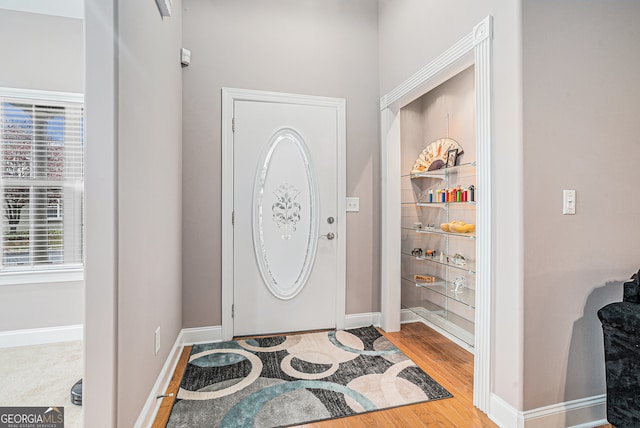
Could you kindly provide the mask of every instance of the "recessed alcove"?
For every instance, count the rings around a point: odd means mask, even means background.
[[[447,233],[441,229],[441,224],[453,221],[463,221],[468,224],[476,224],[475,202],[459,196],[460,201],[441,202],[447,197],[440,191],[446,189],[468,193],[473,185],[475,195],[479,194],[476,188],[475,89],[474,66],[470,66],[400,109],[401,215],[401,297],[402,316],[406,320],[413,319],[424,322],[472,353],[475,345],[475,308],[476,244],[475,233]],[[423,151],[430,153],[430,167],[435,168],[432,173],[412,174],[416,161]],[[452,140],[457,143],[456,167],[446,168],[447,152],[441,142]],[[423,283],[421,277],[433,279],[433,282]],[[432,147],[441,153],[431,152]]]
[[[476,249],[474,303],[475,307],[474,346],[474,405],[483,411],[489,412],[491,385],[492,280],[492,193],[491,170],[492,108],[492,17],[488,16],[459,41],[380,99],[381,120],[381,174],[382,178],[381,217],[382,228],[381,241],[381,298],[382,306],[381,327],[387,331],[399,331],[401,321],[402,233],[402,167],[403,163],[401,151],[402,137],[402,113],[403,109],[438,86],[472,66],[475,92],[475,131],[476,184],[478,189],[482,189],[482,196],[475,205],[476,217],[475,245]]]

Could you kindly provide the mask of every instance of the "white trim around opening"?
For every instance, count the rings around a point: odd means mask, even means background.
[[[477,179],[477,187],[484,191],[476,206],[477,224],[476,242],[477,254],[474,368],[474,405],[486,413],[490,410],[491,374],[492,288],[492,217],[491,206],[492,84],[492,46],[493,24],[492,17],[488,16],[473,28],[471,32],[416,73],[380,99],[381,121],[381,162],[382,202],[381,265],[382,269],[381,300],[381,327],[386,331],[396,331],[400,329],[401,315],[400,276],[400,202],[400,109],[471,65],[475,65]]]

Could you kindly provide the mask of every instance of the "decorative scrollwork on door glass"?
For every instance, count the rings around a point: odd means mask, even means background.
[[[291,128],[282,128],[275,133],[266,144],[258,164],[254,189],[252,218],[254,249],[259,270],[265,285],[273,296],[282,300],[292,299],[301,292],[306,284],[315,261],[318,239],[319,217],[319,198],[314,170],[308,146],[300,134]]]
[[[276,198],[275,202],[272,204],[273,220],[283,232],[280,239],[287,240],[291,239],[292,235],[296,230],[296,226],[301,218],[301,204],[295,200],[301,192],[296,187],[287,183],[282,184],[273,192]]]

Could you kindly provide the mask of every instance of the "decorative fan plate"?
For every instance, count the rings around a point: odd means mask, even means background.
[[[448,138],[442,138],[430,143],[420,154],[416,160],[411,172],[413,174],[440,169],[446,165],[447,159],[448,151],[454,149],[458,149],[458,155],[463,154],[463,149],[455,140]]]

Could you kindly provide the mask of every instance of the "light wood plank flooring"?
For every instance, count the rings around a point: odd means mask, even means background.
[[[406,406],[333,420],[304,425],[305,428],[350,427],[454,427],[458,428],[469,427],[498,427],[485,414],[473,407],[472,400],[473,378],[473,355],[469,353],[422,323],[402,324],[401,332],[392,333],[382,333],[418,365],[452,394],[453,398]]]
[[[167,396],[163,398],[155,420],[151,428],[162,428],[166,427],[181,381],[193,346],[185,346],[183,349],[176,368],[173,374],[166,392]]]
[[[423,427],[497,427],[485,414],[474,408],[472,404],[473,372],[473,356],[430,328],[421,323],[403,324],[400,333],[382,333],[431,376],[453,394],[452,398],[373,412],[365,414],[303,425],[307,428],[347,427],[410,427],[414,428]],[[167,394],[174,393],[173,397],[164,398],[153,428],[165,427],[171,407],[187,362],[190,347],[185,347]]]

